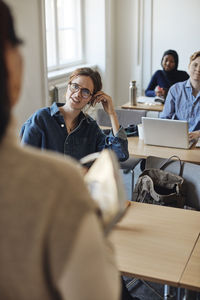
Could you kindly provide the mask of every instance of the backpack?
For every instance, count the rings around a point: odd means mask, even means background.
[[[160,168],[149,168],[144,170],[140,175],[134,189],[133,194],[133,201],[162,205],[177,207],[182,208],[184,207],[186,195],[185,184],[183,177],[180,176],[182,168],[182,163],[177,156],[172,156],[161,165]],[[180,169],[178,175],[164,170],[165,167],[172,162],[173,162],[172,158],[177,158],[180,163]]]

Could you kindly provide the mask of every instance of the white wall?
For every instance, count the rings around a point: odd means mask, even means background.
[[[136,0],[116,0],[116,15],[115,22],[117,30],[115,47],[117,52],[115,62],[117,70],[115,74],[115,98],[118,105],[128,101],[128,83],[131,77],[137,80],[139,93],[143,92],[147,85],[154,71],[161,68],[160,63],[164,51],[171,48],[177,51],[179,55],[179,69],[187,70],[190,55],[194,52],[200,50],[199,36],[200,20],[199,16],[200,4],[200,0]]]
[[[24,121],[36,110],[41,107],[45,105],[46,89],[45,90],[46,85],[45,70],[43,59],[42,27],[41,20],[41,0],[7,0],[7,3],[11,6],[12,10],[14,16],[18,34],[24,41],[24,45],[22,47],[22,51],[24,59],[24,77],[23,88],[20,99],[19,103],[16,108],[15,113],[18,120],[18,124],[19,128],[20,128]]]
[[[199,37],[200,19],[199,15],[200,11],[200,0],[189,0],[191,1],[183,0],[154,0],[153,3],[153,65],[153,72],[159,66],[160,62],[160,58],[165,50],[170,49],[174,49],[178,52],[180,60],[179,64],[179,68],[187,71],[188,64],[189,62],[189,58],[194,51],[200,50],[200,41]]]
[[[84,13],[85,17],[85,33],[86,31],[85,40],[85,50],[86,62],[90,64],[97,64],[100,72],[104,74],[105,70],[105,52],[106,54],[105,47],[105,0],[85,0],[85,9]]]
[[[115,0],[115,42],[114,51],[113,55],[115,55],[115,73],[113,74],[115,82],[115,98],[116,104],[124,103],[128,101],[128,93],[129,81],[135,79],[138,81],[137,75],[138,67],[137,54],[137,50],[136,43],[138,26],[137,21],[137,10],[136,1],[130,0]]]

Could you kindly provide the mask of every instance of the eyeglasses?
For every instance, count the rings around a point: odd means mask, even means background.
[[[93,95],[89,90],[90,89],[85,88],[81,88],[79,84],[75,83],[69,83],[69,88],[71,92],[78,92],[79,90],[81,91],[81,95],[84,99],[88,99],[89,97]]]

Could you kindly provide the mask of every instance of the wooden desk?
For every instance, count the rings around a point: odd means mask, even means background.
[[[133,277],[175,286],[179,286],[181,277],[192,251],[199,234],[200,228],[200,213],[195,211],[186,210],[134,202],[130,207],[127,213],[124,217],[121,222],[117,224],[110,236],[110,240],[114,245],[118,267],[122,274]]]
[[[191,149],[183,149],[173,148],[163,147],[148,145],[144,144],[144,140],[137,138],[139,137],[129,137],[128,140],[128,144],[129,152],[130,154],[135,156],[136,157],[141,157],[145,158],[148,156],[153,156],[165,158],[168,158],[173,155],[178,155],[181,160],[189,162],[196,163],[200,164],[200,148],[197,148],[193,145]]]
[[[200,235],[195,246],[191,256],[187,265],[182,276],[180,281],[180,285],[185,288],[200,291]]]
[[[131,105],[129,102],[121,106],[121,108],[128,109],[144,110],[150,111],[154,111],[161,112],[163,109],[164,105],[152,104],[145,104],[137,103],[137,105]]]

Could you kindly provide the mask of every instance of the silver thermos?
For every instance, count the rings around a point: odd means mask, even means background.
[[[137,105],[137,101],[136,96],[137,98],[137,91],[136,82],[137,81],[134,80],[130,81],[129,88],[129,103],[132,105]]]

